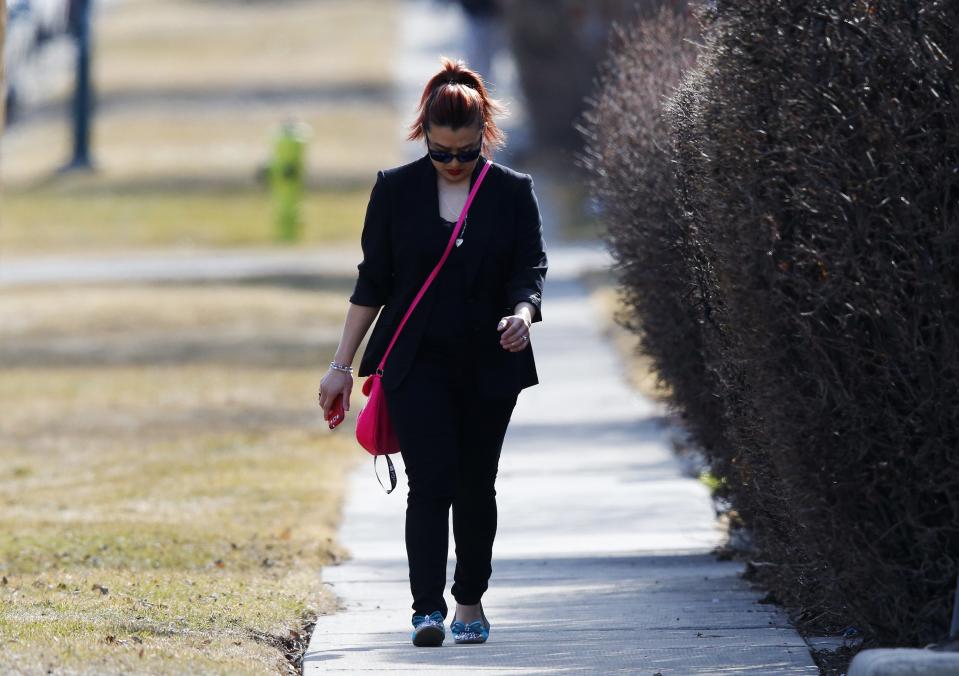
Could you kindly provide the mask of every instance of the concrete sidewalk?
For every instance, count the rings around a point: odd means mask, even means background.
[[[358,244],[354,246],[277,248],[253,248],[125,251],[105,254],[48,255],[0,258],[0,288],[70,284],[98,284],[232,282],[265,279],[301,280],[334,279],[351,285],[355,280],[362,253]],[[598,241],[553,247],[549,251],[550,273],[572,275],[610,263],[610,256]]]
[[[662,409],[628,389],[613,351],[600,335],[598,318],[572,268],[554,270],[552,264],[544,296],[544,321],[534,326],[533,337],[541,383],[522,392],[504,445],[497,485],[499,521],[490,586],[483,603],[492,627],[488,644],[456,645],[450,639],[439,649],[416,648],[410,644],[410,597],[404,539],[406,481],[401,457],[397,455],[398,489],[387,496],[374,479],[370,462],[362,462],[351,476],[340,539],[353,558],[321,572],[341,601],[341,611],[319,619],[304,661],[304,673],[480,670],[495,674],[600,673],[680,674],[707,673],[818,674],[807,648],[779,609],[756,602],[763,595],[738,577],[741,565],[717,560],[707,552],[720,540],[707,490],[697,481],[684,477],[669,447]],[[454,548],[451,540],[448,580],[452,581]],[[455,606],[447,585],[450,621]]]
[[[662,426],[663,411],[630,391],[610,346],[601,339],[598,320],[578,275],[611,263],[601,244],[558,245],[555,229],[559,219],[548,175],[537,172],[535,179],[548,246],[549,270],[544,297],[544,321],[534,326],[533,337],[541,383],[521,393],[504,445],[497,482],[498,526],[490,588],[483,603],[492,627],[488,644],[456,646],[449,638],[441,649],[414,648],[409,641],[411,605],[404,537],[406,480],[401,457],[397,454],[398,488],[387,496],[372,475],[371,461],[361,462],[351,476],[339,539],[351,551],[352,559],[321,572],[341,601],[340,613],[319,618],[303,661],[304,674],[476,670],[499,674],[589,673],[818,673],[805,645],[779,610],[755,602],[763,595],[738,578],[739,564],[717,562],[708,552],[720,539],[706,487],[683,476],[668,443],[670,430]],[[467,29],[455,5],[405,0],[394,72],[397,111],[411,119],[424,83],[436,71],[439,55],[463,56]],[[510,138],[523,138],[525,122],[514,67],[501,54],[494,95],[507,102],[514,114],[504,122]],[[450,541],[447,579],[451,583],[455,553]],[[421,156],[423,146],[409,144],[407,160]],[[363,404],[358,389],[353,412]],[[511,163],[508,151],[496,160]],[[456,606],[447,588],[450,613]]]
[[[334,277],[356,276],[356,265],[363,256],[357,241],[357,245],[338,245],[331,247],[299,247],[284,249],[277,247],[243,247],[215,249],[160,249],[96,253],[6,257],[0,258],[0,288],[33,285],[174,282],[225,281],[263,277],[292,277],[311,276]]]

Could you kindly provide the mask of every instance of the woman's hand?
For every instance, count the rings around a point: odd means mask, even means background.
[[[331,368],[321,380],[319,390],[319,404],[323,410],[325,419],[329,418],[330,411],[338,396],[342,394],[342,400],[344,411],[349,411],[350,396],[353,384],[353,377],[348,373]]]
[[[526,348],[529,343],[529,330],[531,322],[527,313],[512,315],[502,318],[497,326],[497,330],[502,332],[500,339],[501,346],[508,351],[513,352],[518,352]]]

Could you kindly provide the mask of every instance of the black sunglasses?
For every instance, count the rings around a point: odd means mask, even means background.
[[[452,153],[447,151],[440,151],[430,148],[430,141],[425,128],[423,129],[427,144],[427,149],[429,154],[432,159],[444,164],[451,162],[455,158],[462,163],[467,163],[476,160],[480,155],[482,148],[482,132],[480,138],[479,145],[475,148],[467,150],[462,150],[456,153]]]

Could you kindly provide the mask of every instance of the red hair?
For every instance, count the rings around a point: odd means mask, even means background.
[[[423,92],[415,121],[410,126],[409,140],[417,140],[424,137],[424,126],[427,130],[431,125],[446,126],[456,129],[468,126],[484,125],[482,149],[486,153],[505,144],[505,133],[495,124],[494,116],[504,111],[502,104],[491,98],[480,75],[466,66],[462,60],[454,61],[444,56],[441,60],[442,69],[430,79]]]

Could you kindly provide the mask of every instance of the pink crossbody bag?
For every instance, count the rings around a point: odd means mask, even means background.
[[[470,206],[492,163],[487,160],[468,196],[442,257],[432,271],[413,300],[399,324],[374,373],[366,378],[362,388],[362,393],[368,397],[367,402],[357,415],[356,436],[360,445],[374,456],[374,473],[388,495],[395,489],[397,482],[395,469],[389,455],[400,451],[400,445],[388,413],[382,381],[386,360],[396,341],[412,312],[438,274],[448,257],[460,232]],[[391,485],[387,490],[376,470],[376,461],[380,455],[386,455]]]

